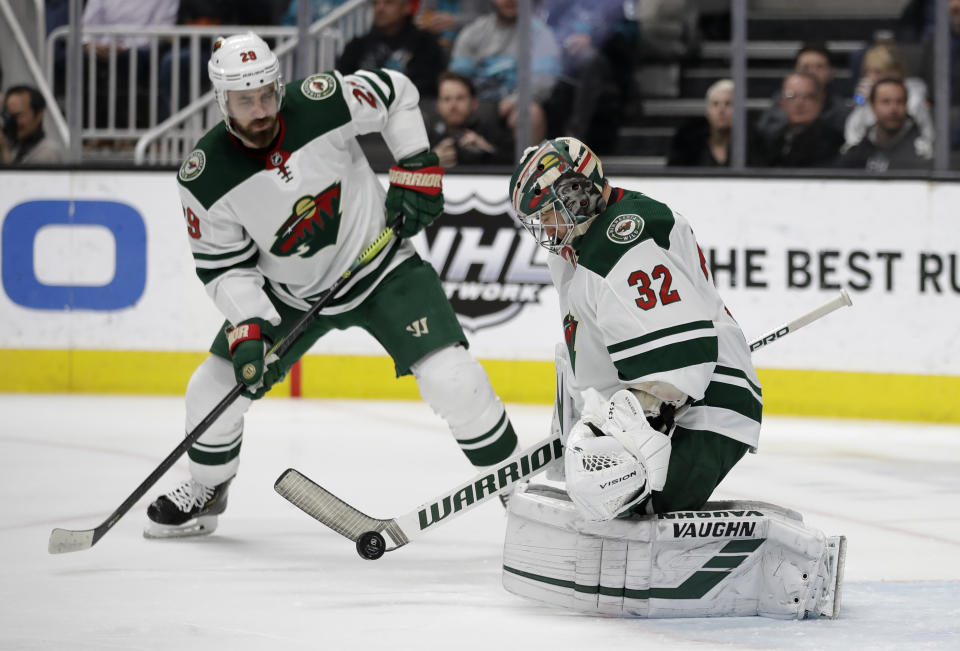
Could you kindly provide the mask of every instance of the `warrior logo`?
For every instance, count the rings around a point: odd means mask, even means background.
[[[552,284],[546,262],[547,252],[510,217],[508,199],[490,203],[475,195],[460,200],[446,200],[445,215],[413,240],[418,251],[439,273],[445,291],[463,327],[471,331],[498,325],[515,318],[526,305],[539,303],[541,290]]]
[[[341,192],[341,185],[339,179],[314,197],[307,195],[295,201],[291,215],[275,233],[276,239],[270,250],[272,254],[283,257],[298,255],[303,258],[309,258],[323,248],[336,242],[341,218],[340,202]]]
[[[571,370],[575,370],[575,343],[577,331],[579,323],[572,314],[568,313],[563,319],[563,329],[565,341],[568,351],[571,366]]]

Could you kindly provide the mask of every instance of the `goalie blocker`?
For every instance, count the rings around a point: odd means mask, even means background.
[[[846,538],[827,536],[803,524],[800,514],[763,502],[712,502],[696,512],[675,512],[596,523],[584,521],[563,489],[550,483],[518,486],[510,502],[503,560],[503,586],[512,593],[556,606],[610,615],[645,617],[763,616],[784,619],[824,617],[835,618],[839,613]]]

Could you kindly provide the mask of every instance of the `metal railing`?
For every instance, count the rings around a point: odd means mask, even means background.
[[[292,31],[292,37],[286,38],[273,49],[280,62],[282,73],[287,80],[294,78],[295,56],[306,56],[306,60],[296,67],[303,70],[322,70],[334,68],[336,58],[349,40],[368,31],[372,22],[371,4],[366,0],[352,0],[311,25],[307,31],[309,42],[307,47],[298,47],[297,28],[285,28]],[[190,104],[140,135],[134,151],[134,160],[136,164],[166,165],[179,163],[204,133],[222,118],[212,89],[202,95],[192,96]],[[266,36],[262,30],[259,35]]]
[[[99,140],[108,142],[107,156],[122,160],[133,156],[137,163],[175,164],[220,116],[207,76],[206,65],[215,38],[253,30],[270,43],[278,57],[284,79],[294,79],[296,69],[318,70],[332,67],[348,39],[368,31],[373,19],[371,0],[351,0],[305,29],[309,42],[298,48],[298,28],[282,26],[83,26],[80,61],[69,61],[68,44],[73,28],[69,24],[52,30],[45,43],[45,75],[38,72],[38,79],[46,78],[49,86],[65,95],[69,106],[70,84],[78,84],[77,111],[83,118],[72,120],[69,128],[61,117],[56,125],[66,140],[77,139],[85,159],[94,158],[93,147]],[[67,66],[76,64],[78,72],[68,79]],[[55,107],[52,93],[47,104]],[[8,0],[0,0],[1,9]]]
[[[70,133],[65,119],[56,101],[47,81],[50,77],[44,77],[41,65],[28,41],[27,37],[8,0],[0,0],[0,13],[7,23],[20,50],[28,69],[47,105],[46,111],[54,126],[61,140],[67,145],[70,141]],[[42,7],[38,0],[34,4],[34,10],[38,12],[38,30],[42,30],[44,24]],[[38,32],[39,43],[43,43],[42,32]]]
[[[115,25],[84,28],[84,67],[81,80],[84,112],[80,134],[70,134],[84,142],[96,139],[106,139],[133,143],[158,124],[164,105],[174,112],[183,99],[194,100],[201,95],[201,76],[206,77],[204,51],[209,52],[210,44],[218,36],[249,31],[247,26],[191,27],[148,27]],[[47,40],[46,63],[46,76],[57,88],[58,76],[58,54],[61,44],[65,47],[71,27],[61,26],[52,31]],[[294,38],[297,29],[288,27],[264,27],[257,30],[263,37],[275,39],[282,44]],[[183,72],[187,70],[187,97],[182,99],[181,84]],[[94,42],[99,43],[101,52],[97,52]]]

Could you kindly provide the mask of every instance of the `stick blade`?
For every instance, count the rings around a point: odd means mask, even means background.
[[[53,554],[66,553],[85,550],[93,546],[94,542],[95,530],[70,530],[59,528],[55,528],[51,533],[48,544],[48,553]]]
[[[290,468],[283,472],[274,484],[276,492],[308,515],[355,543],[365,533],[371,531],[388,533],[395,543],[395,547],[387,548],[388,552],[408,542],[408,538],[394,520],[384,520],[370,517],[337,497],[295,469]]]

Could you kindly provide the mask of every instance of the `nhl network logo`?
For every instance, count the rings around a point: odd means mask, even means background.
[[[463,327],[472,331],[501,324],[517,316],[526,305],[538,302],[541,290],[552,284],[546,264],[546,252],[508,214],[508,199],[498,203],[490,203],[475,195],[459,201],[446,200],[444,216],[425,231],[425,248],[421,239],[417,245],[423,258],[429,261],[440,275],[444,289]]]

